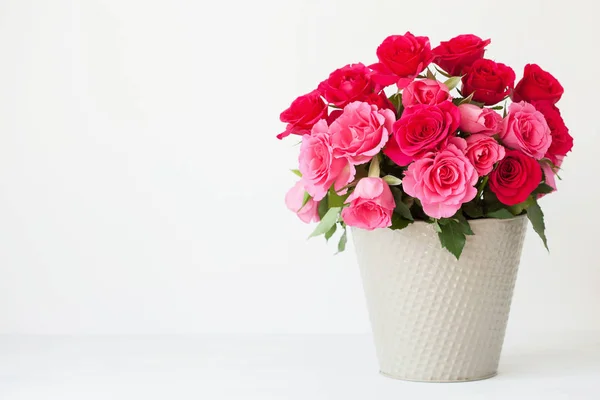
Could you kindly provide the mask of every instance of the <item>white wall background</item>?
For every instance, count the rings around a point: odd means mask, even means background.
[[[560,107],[575,139],[575,150],[565,163],[558,193],[544,199],[551,253],[549,257],[532,231],[527,239],[510,326],[512,333],[558,328],[600,328],[600,262],[598,258],[598,187],[600,135],[597,70],[600,63],[598,9],[595,1],[504,0],[487,2],[432,0],[426,2],[325,0],[266,1],[135,1],[131,0],[45,1],[3,0],[0,11],[0,333],[367,332],[369,328],[353,248],[338,256],[320,240],[305,241],[311,229],[286,210],[282,198],[295,179],[288,169],[296,166],[295,139],[279,142],[274,136],[283,129],[277,115],[298,95],[312,89],[334,69],[352,61],[375,62],[375,48],[388,34],[411,32],[430,36],[433,44],[465,32],[493,38],[487,55],[514,67],[519,77],[526,62],[536,62],[559,78],[566,89]]]

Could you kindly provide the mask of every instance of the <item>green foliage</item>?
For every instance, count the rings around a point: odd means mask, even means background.
[[[392,186],[396,186],[401,184],[402,183],[401,179],[396,177],[392,175],[387,175],[382,178],[388,185]]]
[[[398,214],[401,217],[405,219],[411,221],[415,221],[411,213],[409,206],[403,202],[402,196],[403,198],[403,193],[400,189],[396,187],[392,187],[391,189],[396,205],[394,212],[394,214]]]
[[[541,238],[547,250],[549,250],[545,233],[545,229],[544,216],[542,211],[538,203],[534,200],[531,205],[527,209],[527,216],[531,222],[534,230]]]
[[[394,212],[391,219],[392,224],[389,228],[393,230],[403,229],[407,227],[408,225],[412,223],[412,221],[403,218],[398,214]]]
[[[346,194],[342,196],[338,195],[334,189],[333,190],[333,186],[329,191],[327,196],[328,200],[328,206],[331,207],[343,207],[345,201],[349,195],[349,193]]]
[[[466,242],[466,235],[473,235],[473,233],[468,222],[460,210],[456,215],[451,218],[440,219],[436,221],[438,226],[439,226],[438,237],[443,248],[445,248],[458,259],[459,259]],[[434,229],[438,230],[434,225]]]
[[[461,77],[459,76],[453,76],[445,81],[444,83],[445,87],[446,85],[450,91],[457,87],[458,85],[461,81]]]
[[[480,218],[484,216],[484,214],[482,206],[478,204],[478,201],[474,200],[463,205],[463,211],[471,218]]]
[[[347,241],[347,231],[345,225],[344,227],[344,231],[339,240],[338,245],[338,251],[336,254],[343,252],[345,249]]]
[[[318,207],[318,214],[321,220],[322,219],[323,219],[329,208],[328,201],[328,196],[326,196],[319,202]]]
[[[514,216],[509,210],[505,208],[504,208],[499,209],[494,211],[488,212],[486,216],[492,218],[503,219],[507,219],[514,218]]]
[[[442,75],[447,78],[451,78],[452,76],[439,68],[436,65],[435,67],[436,71],[440,73]]]
[[[380,170],[379,155],[375,155],[372,159],[370,163],[368,173],[368,177],[379,177],[380,175]]]
[[[311,198],[311,197],[308,192],[305,191],[304,194],[303,201],[301,206],[299,210],[297,211],[300,211],[307,203]]]
[[[309,237],[312,237],[327,233],[336,223],[338,219],[341,209],[341,207],[331,207],[325,214],[315,229]]]
[[[325,234],[325,238],[327,242],[333,235],[336,231],[337,227],[337,224],[334,224]]]
[[[299,177],[302,177],[302,173],[297,169],[291,169],[290,171]]]
[[[436,80],[436,78],[435,76],[429,68],[427,68],[426,73],[426,78],[432,80]]]
[[[521,203],[511,206],[507,207],[507,208],[514,216],[519,215],[525,210],[529,207],[535,202],[535,197],[531,196]]]
[[[396,112],[396,118],[399,119],[403,111],[402,97],[402,93],[397,93],[389,97],[390,102],[394,105]]]
[[[552,187],[545,183],[541,183],[533,192],[534,195],[539,194],[547,194],[553,192],[554,190]]]

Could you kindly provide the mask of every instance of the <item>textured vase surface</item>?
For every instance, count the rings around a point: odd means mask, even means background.
[[[485,219],[469,221],[475,234],[469,237],[459,261],[441,246],[437,234],[431,225],[423,222],[416,222],[401,230],[379,229],[372,231],[353,229],[352,233],[362,277],[380,370],[383,375],[398,379],[437,382],[469,381],[489,378],[496,374],[503,342],[527,224],[526,216],[511,219]]]

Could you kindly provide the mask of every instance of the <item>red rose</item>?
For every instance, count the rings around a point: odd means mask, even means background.
[[[392,110],[396,113],[395,107],[390,101],[384,91],[379,92],[381,93],[374,93],[368,96],[364,101],[370,104],[376,105],[380,109],[388,109]]]
[[[486,59],[479,59],[474,62],[471,67],[466,68],[466,74],[462,79],[462,95],[466,97],[473,93],[473,100],[477,102],[481,102],[487,105],[492,105],[498,103],[508,95],[514,86],[515,74],[511,67]]]
[[[375,84],[370,77],[371,71],[361,63],[350,64],[331,73],[328,78],[319,84],[318,89],[323,96],[329,103],[342,108],[350,102],[359,101],[365,101],[367,97],[375,92]]]
[[[500,202],[509,206],[518,204],[526,200],[542,181],[542,171],[538,162],[534,159],[517,150],[506,149],[506,155],[498,164],[496,168],[490,173],[489,183],[491,191],[495,193]]]
[[[376,72],[373,76],[375,82],[385,87],[396,83],[401,90],[407,85],[421,72],[429,65],[433,58],[430,43],[427,37],[412,35],[409,31],[404,35],[393,35],[386,38],[377,49],[377,56],[380,62],[369,66]]]
[[[550,159],[555,165],[558,164],[558,156],[564,156],[573,148],[573,139],[566,126],[558,108],[553,104],[547,101],[533,103],[535,108],[543,114],[550,129],[552,140],[551,144],[544,157]]]
[[[321,99],[319,92],[315,90],[294,100],[288,109],[287,109],[280,114],[280,121],[288,124],[285,131],[276,136],[279,140],[291,134],[299,134],[297,135],[309,134],[312,128],[320,119],[327,118],[328,105]]]
[[[432,50],[435,57],[434,62],[451,75],[456,76],[460,76],[464,68],[472,65],[477,60],[483,58],[485,47],[492,41],[489,39],[483,40],[477,36],[472,34],[464,34],[451,39],[445,42],[441,42],[440,45]]]
[[[527,64],[524,69],[524,73],[523,77],[517,84],[512,95],[512,99],[516,102],[523,100],[530,102],[541,101],[548,101],[555,104],[562,96],[564,90],[558,80],[549,73],[543,70],[537,64]]]
[[[393,124],[393,132],[383,152],[398,165],[404,166],[421,157],[429,151],[438,150],[446,145],[458,127],[460,119],[460,113],[457,107],[448,101],[435,105],[418,104],[404,110],[400,119]]]

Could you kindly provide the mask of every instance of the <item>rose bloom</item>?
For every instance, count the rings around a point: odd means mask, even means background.
[[[512,94],[513,101],[518,102],[524,100],[528,102],[543,101],[548,101],[554,104],[561,98],[564,90],[558,80],[549,73],[543,70],[536,64],[527,64],[524,69],[523,78],[517,84]]]
[[[550,129],[551,133],[552,141],[544,157],[550,159],[556,166],[558,157],[564,156],[573,148],[573,139],[566,126],[558,108],[553,104],[547,101],[543,101],[534,103],[534,107],[542,113]]]
[[[452,142],[443,150],[437,153],[430,152],[410,165],[405,173],[402,183],[405,193],[420,200],[425,213],[432,218],[447,218],[453,216],[460,208],[462,204],[470,201],[476,196],[477,190],[474,186],[478,179],[478,175],[474,167],[463,152],[465,145],[464,140],[459,138],[453,138]]]
[[[344,109],[342,114],[333,122],[329,128],[329,132],[334,156],[346,158],[353,164],[361,164],[368,161],[381,150],[387,142],[392,130],[392,126],[396,119],[393,111],[388,109],[378,110],[377,106],[369,104],[365,102],[354,102],[347,105]]]
[[[505,157],[499,162],[497,168],[493,170],[490,175],[489,182],[490,189],[497,197],[501,203],[511,206],[521,203],[526,200],[529,196],[539,185],[542,179],[542,170],[538,162],[533,158],[517,150],[513,150],[507,149]]]
[[[307,191],[316,202],[324,198],[332,184],[337,192],[353,180],[355,172],[354,167],[344,158],[334,158],[329,134],[327,124],[324,120],[320,120],[312,129],[311,135],[304,135],[302,141],[299,157],[299,169],[302,174],[302,183]]]
[[[464,34],[453,38],[448,41],[442,41],[439,46],[432,50],[435,57],[434,62],[452,76],[460,76],[465,68],[470,66],[478,59],[484,58],[485,47],[492,41],[489,39],[483,40],[477,36],[472,34]]]
[[[511,104],[508,109],[508,114],[504,121],[502,130],[500,136],[504,145],[513,149],[517,149],[538,160],[544,157],[552,142],[551,131],[542,113],[536,110],[534,106],[525,102]]]
[[[314,91],[305,95],[299,97],[293,101],[289,108],[282,112],[280,116],[281,122],[287,123],[286,130],[278,135],[277,138],[281,139],[291,134],[296,134],[301,135],[310,133],[313,126],[322,118],[327,118],[328,105],[322,100],[318,91]]]
[[[377,55],[379,62],[370,66],[374,71],[373,79],[379,84],[385,87],[396,83],[401,90],[413,80],[415,76],[425,69],[433,59],[430,43],[427,37],[412,35],[409,31],[404,35],[393,35],[386,38],[377,49]]]
[[[462,104],[458,106],[460,114],[460,129],[465,132],[475,134],[481,133],[490,136],[500,132],[502,128],[502,117],[498,113],[491,109],[487,108],[482,108],[473,104]]]
[[[465,153],[466,156],[475,168],[479,176],[485,176],[491,172],[495,163],[502,159],[505,155],[505,149],[493,138],[484,134],[473,134],[466,138],[467,147]]]
[[[311,198],[307,202],[304,206],[302,206],[305,190],[301,181],[298,181],[287,193],[285,197],[285,202],[288,209],[296,214],[304,223],[317,222],[320,220],[318,213],[318,203]]]
[[[479,59],[474,62],[471,67],[467,68],[466,74],[462,79],[463,84],[461,93],[466,97],[473,93],[473,100],[488,105],[496,104],[508,96],[514,85],[515,75],[514,71],[509,66],[486,59]]]
[[[354,190],[350,195],[345,202],[351,204],[342,210],[342,218],[347,225],[367,230],[372,230],[378,228],[385,228],[391,226],[391,219],[395,204],[394,198],[388,185],[383,179],[376,177],[367,177],[360,180]]]
[[[369,96],[375,92],[375,84],[370,77],[371,71],[361,63],[350,64],[336,70],[330,74],[328,78],[319,84],[318,89],[323,96],[329,103],[339,107],[343,107],[349,103],[355,101],[365,101]]]
[[[414,160],[419,158],[427,152],[443,148],[459,126],[460,114],[457,107],[448,101],[435,105],[427,105],[421,104],[406,108],[401,117],[393,126],[393,134],[383,152],[400,166],[405,166]]]
[[[402,92],[402,105],[407,108],[419,104],[434,105],[449,100],[450,96],[449,91],[447,86],[435,80],[427,79],[417,80],[410,83]]]

